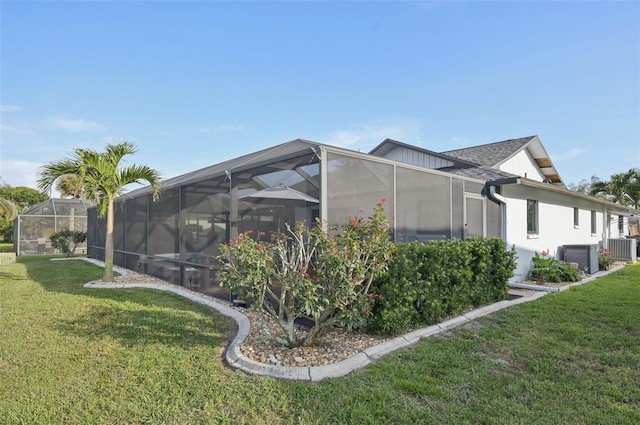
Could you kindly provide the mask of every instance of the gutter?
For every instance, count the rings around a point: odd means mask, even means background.
[[[496,187],[505,184],[512,184],[517,183],[518,178],[508,178],[510,179],[505,179],[490,181],[486,182],[485,186],[486,190],[486,194],[489,199],[500,206],[501,222],[501,237],[503,242],[507,243],[507,231],[506,220],[507,216],[506,211],[506,199],[496,192]]]
[[[524,186],[546,190],[598,203],[610,209],[622,212],[626,210],[630,214],[634,215],[638,213],[638,211],[632,207],[617,204],[606,199],[584,194],[577,192],[551,184],[537,181],[526,178],[518,177],[519,178],[507,179],[503,179],[487,182],[487,184],[495,184],[499,185],[504,184],[519,184]]]

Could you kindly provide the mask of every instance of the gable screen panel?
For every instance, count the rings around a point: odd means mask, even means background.
[[[373,208],[385,197],[385,213],[389,219],[392,215],[393,201],[393,166],[388,164],[338,154],[328,153],[327,187],[328,195],[328,222],[335,224],[343,224],[347,222],[349,216],[360,215],[365,217],[373,213]]]

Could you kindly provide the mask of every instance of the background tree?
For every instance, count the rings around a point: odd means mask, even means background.
[[[25,186],[13,187],[5,183],[0,181],[0,236],[4,242],[11,242],[13,235],[14,218],[21,212],[33,206],[41,203],[45,201],[49,198],[46,194]]]
[[[39,204],[49,199],[49,196],[45,193],[39,191],[25,186],[12,187],[8,185],[2,185],[0,188],[0,197],[7,199],[11,201],[18,206],[20,212],[35,205]]]
[[[18,214],[18,207],[15,203],[10,200],[0,197],[0,236],[4,242],[10,242],[12,238],[13,232],[13,227],[14,221]]]
[[[117,144],[108,144],[105,152],[97,152],[92,150],[79,148],[75,149],[71,158],[53,162],[43,166],[39,169],[37,184],[41,190],[48,192],[59,178],[65,175],[72,174],[78,176],[84,187],[84,197],[96,203],[98,215],[106,218],[105,263],[103,282],[113,282],[113,256],[114,202],[117,196],[123,193],[126,186],[130,184],[146,182],[152,187],[154,201],[160,196],[161,180],[159,172],[147,166],[132,165],[124,167],[120,165],[124,157],[136,153],[136,148],[131,142],[123,141]]]
[[[597,175],[592,175],[590,180],[584,179],[577,183],[571,183],[566,187],[570,190],[587,195],[589,195],[591,191],[593,185],[602,182]]]
[[[591,184],[589,194],[593,196],[601,196],[611,201],[622,205],[631,206],[637,209],[640,204],[640,169],[633,168],[625,172],[621,173],[612,174],[610,180],[606,181],[596,181]]]
[[[72,198],[77,199],[81,198],[84,190],[84,186],[78,175],[68,174],[60,177],[57,182],[56,189],[60,194],[61,198]]]

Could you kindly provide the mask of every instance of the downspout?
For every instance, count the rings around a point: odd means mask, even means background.
[[[326,149],[320,147],[320,157],[319,155],[320,163],[320,210],[320,219],[323,227],[326,232],[328,229],[328,163],[328,157]]]
[[[496,188],[499,184],[496,182],[488,181],[485,186],[487,189],[486,194],[489,199],[500,206],[501,224],[501,237],[503,242],[507,243],[507,231],[506,220],[507,216],[506,211],[506,199],[496,192]]]
[[[610,230],[611,226],[611,215],[607,208],[604,204],[602,210],[603,214],[602,223],[603,227],[602,236],[602,248],[607,249],[609,248],[608,239],[611,238],[611,234]]]

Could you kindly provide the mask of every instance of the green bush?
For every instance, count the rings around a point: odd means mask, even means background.
[[[426,244],[417,242],[397,244],[397,252],[384,274],[374,280],[371,288],[375,301],[372,307],[368,323],[368,330],[376,333],[395,334],[419,326],[434,324],[449,316],[457,314],[473,307],[504,299],[508,291],[508,279],[512,276],[515,269],[515,249],[508,250],[502,240],[475,238],[464,241],[454,240],[437,241]]]
[[[529,278],[533,280],[542,280],[546,282],[575,282],[581,280],[581,274],[580,270],[576,268],[572,268],[570,263],[556,259],[555,257],[548,257],[544,251],[542,256],[536,252],[532,261],[533,265],[529,272]]]
[[[77,245],[86,241],[87,236],[86,232],[76,231],[72,231],[67,229],[51,234],[50,239],[52,243],[52,247],[58,250],[67,257],[72,256],[75,252]]]

